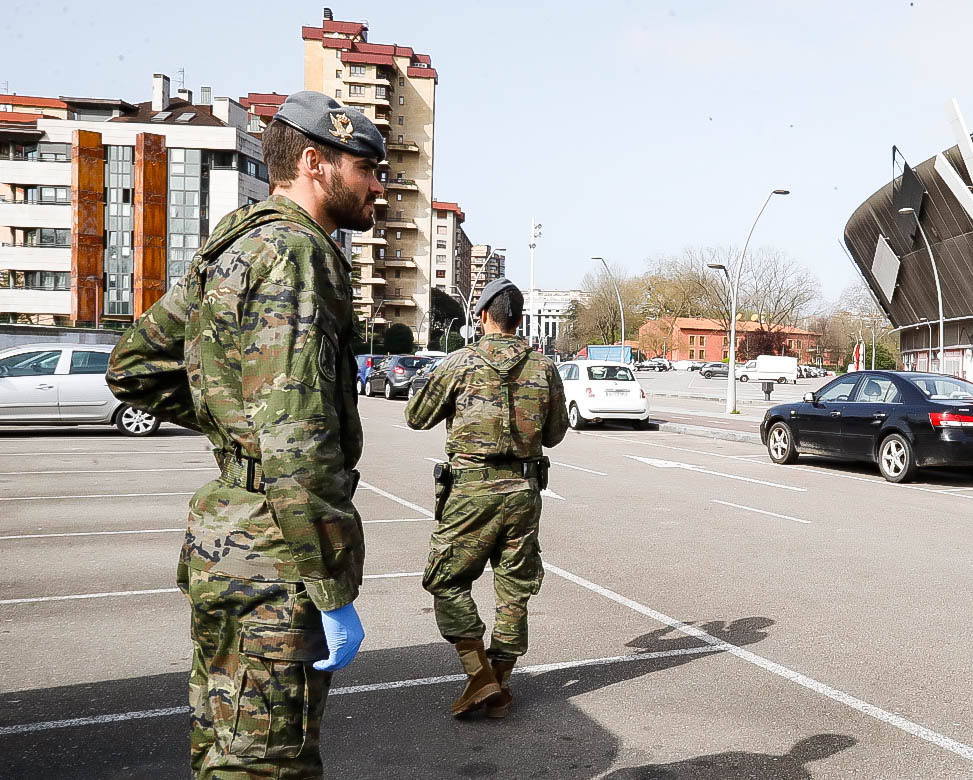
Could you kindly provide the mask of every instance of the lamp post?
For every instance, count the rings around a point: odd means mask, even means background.
[[[620,312],[621,330],[620,363],[624,363],[625,335],[625,324],[623,307],[619,289],[612,275],[604,258],[602,257],[592,257],[591,260],[600,261],[604,267],[606,274],[611,281],[615,290]]]
[[[534,295],[534,252],[536,245],[536,239],[542,236],[541,230],[542,225],[535,222],[532,216],[531,229],[529,239],[530,275],[529,284],[529,301],[528,306],[529,316],[527,337],[529,345],[533,348],[533,336],[535,328]]]
[[[369,354],[374,354],[374,320],[378,315],[384,303],[384,299],[380,299],[374,310],[370,319],[371,328],[370,341],[370,349]]]
[[[421,329],[427,318],[429,318],[431,313],[431,309],[425,313],[418,326],[416,330],[416,340],[417,346],[421,346]],[[427,340],[428,343],[428,337]]]
[[[490,261],[497,253],[505,252],[506,248],[496,247],[486,257],[471,286],[466,302],[465,312],[466,320],[466,329],[465,344],[469,344],[470,335],[472,300],[476,286],[481,276],[485,272]]]
[[[933,270],[937,293],[939,320],[939,342],[938,346],[939,372],[944,372],[944,315],[942,291],[938,269],[930,244],[915,209],[911,207],[906,207],[898,210],[899,214],[910,215],[914,218],[927,250]],[[931,353],[931,325],[930,327],[930,355]]]
[[[791,191],[784,189],[774,189],[769,193],[752,224],[744,244],[736,269],[734,281],[731,287],[730,335],[727,389],[726,414],[736,414],[736,386],[735,382],[736,346],[736,322],[739,286],[746,253],[749,243],[759,219],[774,195],[788,195]],[[709,264],[709,268],[722,269],[729,283],[729,272],[723,264]]]
[[[442,351],[448,353],[448,337],[453,324],[457,318],[453,316],[450,320],[447,326],[443,340]]]

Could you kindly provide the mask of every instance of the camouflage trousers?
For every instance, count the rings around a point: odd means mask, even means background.
[[[252,581],[193,570],[189,572],[188,595],[192,606],[191,629],[194,651],[190,680],[191,730],[191,761],[194,777],[224,780],[248,778],[321,778],[324,773],[319,751],[320,722],[332,674],[314,670],[310,663],[327,655],[320,614],[306,594],[302,583]]]
[[[472,585],[482,574],[488,560],[493,568],[496,609],[494,626],[488,654],[494,657],[517,657],[526,653],[528,644],[528,599],[539,591],[543,577],[538,532],[542,501],[538,490],[534,488],[503,493],[494,492],[490,482],[474,481],[454,485],[440,514],[438,525],[431,538],[428,563],[423,576],[423,587],[434,596],[434,610],[440,634],[448,640],[484,637],[485,627],[471,595]]]

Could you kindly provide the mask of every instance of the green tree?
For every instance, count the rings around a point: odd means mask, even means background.
[[[388,327],[385,334],[384,343],[385,351],[391,354],[411,354],[415,348],[415,343],[412,331],[408,326],[402,323],[394,323]]]

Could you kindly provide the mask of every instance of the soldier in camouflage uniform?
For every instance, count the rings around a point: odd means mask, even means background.
[[[527,601],[540,590],[543,574],[538,537],[542,489],[546,484],[548,462],[542,453],[542,446],[553,447],[563,439],[568,426],[562,381],[552,362],[514,334],[521,319],[524,297],[508,279],[497,279],[486,286],[475,310],[483,325],[484,335],[476,345],[453,352],[433,371],[427,384],[409,402],[404,413],[410,428],[429,429],[446,420],[448,464],[437,465],[436,531],[432,534],[429,559],[422,586],[433,595],[437,623],[444,638],[454,644],[469,679],[450,709],[457,717],[486,705],[489,717],[505,717],[513,701],[508,682],[517,658],[528,650]],[[470,593],[473,583],[482,574],[488,561],[493,568],[496,605],[495,621],[489,651],[483,649],[485,628]]]
[[[194,653],[190,681],[192,770],[200,778],[320,778],[319,725],[332,673],[352,660],[364,635],[353,604],[362,581],[364,546],[361,520],[352,502],[363,441],[354,383],[357,372],[352,349],[354,317],[349,263],[328,234],[337,228],[366,229],[373,224],[373,203],[383,190],[374,173],[385,153],[383,139],[369,119],[316,92],[299,92],[287,99],[262,137],[273,192],[268,199],[225,216],[193,261],[189,272],[126,333],[113,352],[107,380],[116,396],[165,420],[201,431],[211,440],[222,474],[194,494],[176,579],[190,600]]]

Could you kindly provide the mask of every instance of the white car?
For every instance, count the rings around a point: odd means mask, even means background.
[[[643,428],[649,417],[649,405],[644,391],[637,380],[630,366],[618,362],[577,360],[560,364],[558,369],[564,385],[569,422],[572,428],[579,429],[589,422],[600,422],[606,420],[630,420],[634,428]]]
[[[108,388],[105,378],[112,345],[90,345],[55,343],[41,343],[17,346],[0,351],[0,425],[114,425],[121,433],[131,436],[148,436],[158,429],[159,421],[154,417],[117,400]]]

